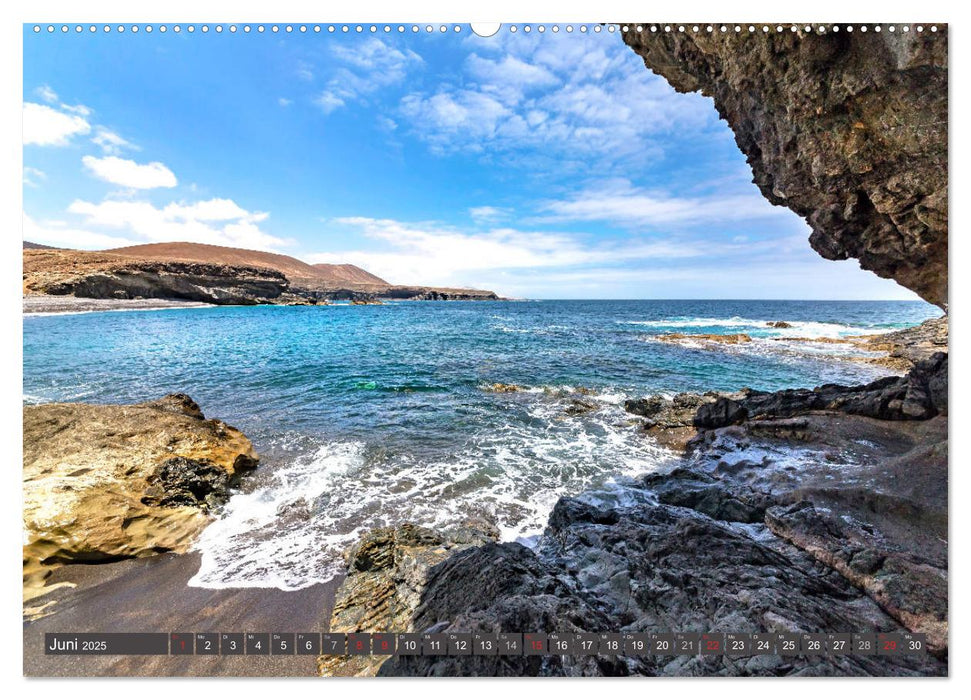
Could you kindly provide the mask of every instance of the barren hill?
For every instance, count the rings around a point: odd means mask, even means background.
[[[309,264],[290,256],[246,249],[184,242],[148,244],[98,251],[52,249],[24,242],[24,293],[119,299],[161,298],[222,303],[316,304],[335,299],[370,301],[381,298],[426,300],[497,299],[497,295],[488,290],[393,285],[359,267],[348,264]]]
[[[313,266],[290,256],[260,251],[205,244],[182,242],[146,244],[112,249],[103,252],[149,260],[181,261],[265,268],[283,273],[292,283],[303,286],[327,285],[328,281],[324,274]]]
[[[344,288],[360,285],[376,285],[391,286],[388,282],[356,266],[348,264],[320,264],[312,265],[287,255],[229,247],[195,243],[176,242],[148,244],[113,249],[105,252],[151,260],[184,261],[262,267],[283,273],[295,286],[313,289]]]
[[[361,268],[351,264],[335,264],[319,263],[312,266],[328,277],[334,279],[338,284],[365,285],[390,285],[390,283],[375,275]]]

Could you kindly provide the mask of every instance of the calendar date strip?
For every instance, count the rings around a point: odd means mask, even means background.
[[[760,655],[798,656],[819,655],[920,655],[926,653],[926,636],[917,633],[518,633],[285,633],[174,632],[170,633],[45,633],[44,650],[47,655],[253,655],[291,656],[295,655],[372,656],[529,656],[533,655],[666,656],[717,656],[742,657]]]

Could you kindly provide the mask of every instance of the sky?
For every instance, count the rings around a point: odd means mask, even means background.
[[[678,94],[625,46],[617,32],[586,33],[503,31],[488,38],[462,32],[363,31],[279,32],[130,32],[24,32],[24,239],[64,247],[98,250],[149,242],[190,241],[279,252],[311,262],[354,263],[394,283],[488,288],[507,296],[533,298],[915,299],[910,291],[859,269],[856,261],[826,262],[808,247],[809,228],[800,217],[763,199],[726,123],[719,119],[710,98]]]

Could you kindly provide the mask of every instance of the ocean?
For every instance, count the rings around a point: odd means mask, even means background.
[[[274,307],[220,307],[24,316],[24,403],[67,401],[128,404],[182,391],[195,399],[208,417],[220,418],[244,431],[263,459],[196,544],[203,565],[191,584],[208,587],[271,587],[297,589],[330,579],[343,569],[341,553],[369,528],[409,521],[428,526],[446,526],[476,514],[495,521],[505,540],[536,541],[557,498],[595,488],[623,499],[624,480],[669,465],[675,456],[653,443],[622,408],[626,398],[691,391],[810,387],[825,383],[862,384],[890,371],[847,358],[866,354],[844,346],[784,338],[830,338],[891,331],[941,315],[936,307],[920,302],[726,301],[501,301],[493,302],[403,302],[374,306]],[[753,341],[729,346],[682,346],[657,341],[658,334],[747,333]],[[495,392],[495,383],[518,385],[519,391]],[[577,400],[593,406],[582,412],[568,410]],[[771,327],[774,321],[786,321],[791,328]]]

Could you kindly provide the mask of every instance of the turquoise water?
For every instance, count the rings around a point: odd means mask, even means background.
[[[495,519],[506,539],[526,539],[540,532],[557,497],[612,483],[658,467],[671,457],[633,426],[621,406],[625,398],[660,392],[780,388],[870,381],[888,370],[844,358],[863,354],[830,344],[783,340],[788,337],[823,338],[881,332],[913,325],[940,312],[923,302],[659,301],[540,301],[536,302],[405,302],[380,306],[281,307],[227,307],[24,317],[24,401],[134,402],[178,391],[190,394],[209,416],[219,417],[245,431],[263,456],[262,465],[199,541],[203,564],[196,585],[302,587],[328,578],[340,569],[339,552],[368,528],[408,520],[428,525],[446,525],[470,513]],[[656,341],[658,334],[667,333],[748,333],[754,341],[739,346],[685,347]],[[594,410],[579,416],[565,411],[577,397],[594,404]],[[494,394],[486,388],[496,382],[521,385],[526,391]],[[784,330],[767,326],[778,319],[793,324]]]

